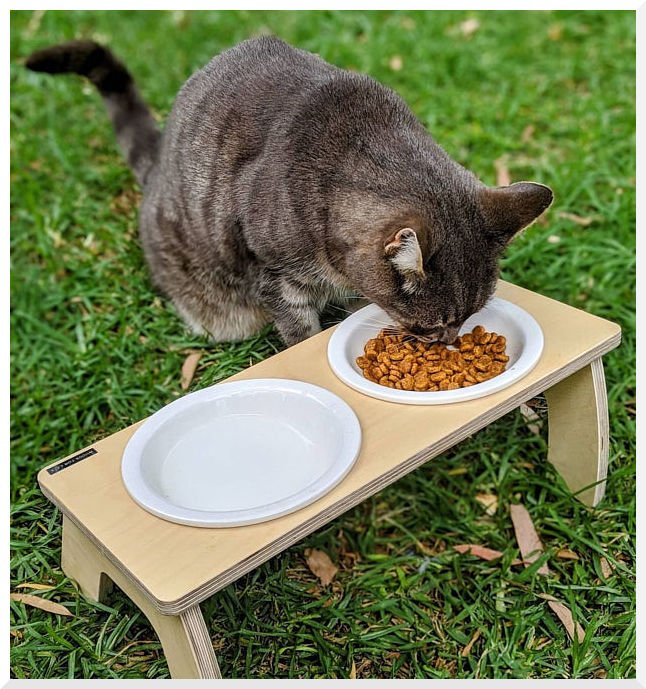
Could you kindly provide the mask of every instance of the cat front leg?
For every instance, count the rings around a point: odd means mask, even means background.
[[[270,312],[279,333],[284,342],[289,346],[296,344],[316,334],[321,331],[320,316],[322,307],[320,295],[301,283],[286,277],[269,274],[264,274],[260,282],[260,297],[264,307]]]

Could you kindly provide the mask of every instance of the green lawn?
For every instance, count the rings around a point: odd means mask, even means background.
[[[146,416],[182,394],[179,370],[189,348],[204,350],[191,390],[213,384],[282,348],[272,331],[240,344],[213,345],[188,333],[169,304],[152,290],[136,234],[137,186],[118,152],[100,99],[90,86],[73,77],[50,78],[25,71],[20,60],[35,48],[75,37],[93,37],[110,44],[136,76],[143,94],[163,119],[183,81],[214,54],[256,33],[271,32],[340,66],[367,72],[400,93],[447,151],[491,185],[497,181],[494,161],[502,159],[513,180],[533,179],[551,185],[557,198],[544,221],[534,225],[510,247],[503,265],[503,278],[622,324],[623,346],[605,358],[611,426],[610,471],[606,500],[594,511],[574,501],[546,459],[546,433],[533,434],[517,410],[367,501],[213,597],[202,607],[226,677],[349,677],[390,678],[576,678],[635,677],[635,17],[633,12],[47,12],[12,12],[11,51],[11,196],[12,592],[22,583],[51,584],[54,590],[33,592],[67,605],[74,617],[57,616],[11,601],[11,665],[18,678],[110,677],[166,677],[168,670],[156,638],[145,618],[118,593],[105,606],[86,602],[60,570],[60,515],[40,494],[34,477],[42,466]],[[548,579],[509,564],[518,555],[508,507],[519,500],[528,508],[548,552],[552,574]],[[583,643],[573,643],[539,596],[549,592],[567,603],[587,632]],[[306,566],[304,549],[324,549],[341,569],[330,586],[322,588]],[[504,551],[502,560],[487,562],[455,553],[451,546],[471,541]],[[498,495],[498,510],[489,517],[475,498],[480,492]],[[555,556],[562,547],[576,552],[577,561]],[[480,634],[467,655],[460,653],[478,629]],[[591,221],[584,225],[562,215],[565,211]],[[603,573],[602,557],[615,569]]]

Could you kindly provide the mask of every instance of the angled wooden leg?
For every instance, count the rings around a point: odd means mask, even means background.
[[[131,599],[149,620],[161,642],[172,678],[192,679],[222,678],[209,635],[199,605],[195,605],[178,615],[162,615],[131,580],[100,552],[97,547],[65,516],[63,522],[63,538],[62,567],[67,576],[77,581],[83,594],[93,600],[103,600],[113,582]]]
[[[563,477],[567,485],[583,503],[594,507],[603,499],[608,467],[608,439],[609,427],[606,388],[602,361],[600,357],[590,364],[544,392],[548,403],[549,431],[549,445],[548,458]]]

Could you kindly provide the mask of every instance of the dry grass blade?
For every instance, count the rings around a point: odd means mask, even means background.
[[[52,601],[47,600],[35,595],[18,593],[11,593],[9,597],[13,600],[19,601],[26,605],[33,607],[55,614],[66,616],[74,616],[67,608],[60,604]]]
[[[528,512],[522,504],[510,505],[510,511],[516,537],[523,561],[527,567],[539,558],[543,553],[543,546],[539,538],[530,516]],[[550,571],[546,563],[539,568],[538,573],[545,575],[549,575]]]
[[[351,670],[349,675],[349,679],[356,679],[357,675],[357,670],[356,665],[354,659],[352,662]]]
[[[182,365],[181,374],[181,386],[183,390],[187,390],[192,382],[197,366],[202,355],[202,352],[190,352]]]
[[[477,629],[468,643],[461,652],[461,657],[467,657],[470,653],[473,646],[477,640],[481,635],[481,630]]]
[[[511,183],[511,177],[507,165],[506,157],[504,156],[499,158],[494,161],[494,165],[496,172],[496,184],[501,187],[505,186],[509,186]]]
[[[593,223],[595,219],[594,217],[585,217],[569,212],[562,211],[557,215],[561,218],[569,220],[580,226],[586,227]]]
[[[37,583],[24,582],[26,583],[21,583],[16,585],[16,588],[23,588],[35,590],[40,590],[44,591],[51,590],[56,586]]]
[[[326,586],[332,581],[338,570],[326,553],[322,551],[314,549],[306,549],[305,554],[307,564],[311,572],[318,577],[322,585]]]
[[[574,621],[572,614],[569,608],[564,604],[548,594],[537,594],[542,598],[547,601],[549,606],[557,616],[565,628],[571,639],[575,639],[575,634],[579,643],[583,642],[585,635],[585,631],[579,623]]]

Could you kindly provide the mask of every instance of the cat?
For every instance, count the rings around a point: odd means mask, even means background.
[[[31,71],[84,74],[99,90],[114,125],[117,140],[143,190],[138,231],[154,285],[170,297],[182,319],[195,331],[218,341],[246,339],[272,321],[286,344],[291,346],[321,331],[320,315],[328,303],[349,308],[357,296],[380,305],[402,332],[431,341],[453,342],[463,321],[484,306],[495,290],[501,254],[513,237],[541,214],[553,200],[552,190],[540,183],[522,182],[490,189],[443,151],[398,95],[368,76],[340,69],[277,38],[266,36],[247,40],[217,56],[190,77],[179,92],[162,134],[142,99],[129,72],[107,48],[91,41],[74,41],[35,52],[25,62]]]

